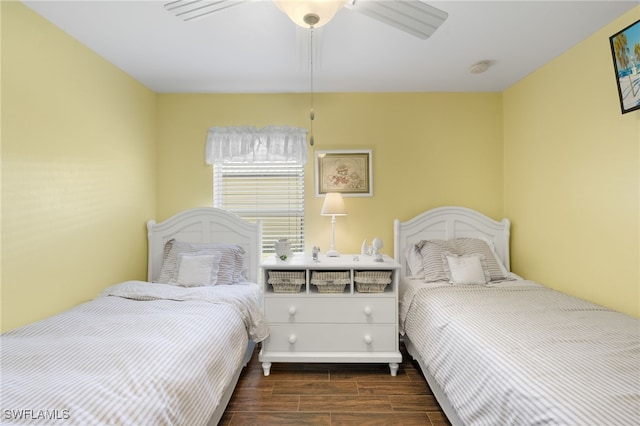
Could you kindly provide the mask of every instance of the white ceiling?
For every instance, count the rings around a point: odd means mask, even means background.
[[[530,1],[426,1],[431,5],[448,12],[448,19],[428,40],[422,40],[349,9],[340,10],[334,19],[315,33],[314,38],[319,41],[314,62],[314,92],[446,92],[502,91],[592,34],[637,5],[640,1],[547,1]],[[257,1],[238,5],[186,23],[165,11],[163,1],[92,1],[22,0],[25,4],[155,92],[234,93],[271,93],[308,92],[310,88],[308,31],[299,28],[270,0]],[[484,74],[471,74],[468,67],[481,60],[491,60],[492,66]],[[608,46],[608,36],[601,41]]]

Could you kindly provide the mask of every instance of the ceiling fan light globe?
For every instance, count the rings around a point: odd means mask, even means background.
[[[329,22],[335,15],[346,4],[346,0],[274,0],[277,6],[297,25],[304,28],[318,28]],[[316,21],[316,16],[318,21],[314,24],[310,22]]]

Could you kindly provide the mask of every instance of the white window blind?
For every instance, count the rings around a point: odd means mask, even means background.
[[[214,206],[230,211],[249,221],[262,220],[262,229],[263,235],[262,246],[263,254],[275,253],[274,244],[277,239],[286,238],[291,242],[291,247],[294,252],[304,252],[304,165],[290,162],[254,162],[252,163],[215,163],[213,168]]]

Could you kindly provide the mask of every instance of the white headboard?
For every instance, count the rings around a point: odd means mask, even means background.
[[[175,215],[160,223],[151,220],[147,222],[148,240],[148,281],[152,281],[159,276],[162,263],[163,252],[165,243],[171,239],[186,242],[222,243],[232,243],[237,244],[244,248],[248,257],[248,265],[247,278],[253,282],[258,282],[258,271],[261,254],[261,222],[251,223],[230,212],[221,209],[210,207],[204,207],[186,210]]]
[[[402,276],[407,275],[407,264],[404,256],[405,248],[422,240],[433,239],[445,240],[465,237],[482,238],[493,241],[497,254],[506,268],[510,271],[510,256],[509,252],[510,222],[507,218],[496,221],[472,209],[461,207],[440,207],[425,212],[405,222],[400,222],[397,218],[394,222],[394,256],[397,262],[402,265]]]

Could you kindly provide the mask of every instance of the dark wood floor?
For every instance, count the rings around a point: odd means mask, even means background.
[[[256,348],[250,363],[241,376],[220,425],[324,425],[328,426],[349,425],[388,425],[437,425],[444,426],[449,424],[417,366],[402,347],[403,361],[396,377],[391,377],[387,364],[335,364],[273,363],[270,376],[264,377],[258,358],[259,348]]]

